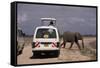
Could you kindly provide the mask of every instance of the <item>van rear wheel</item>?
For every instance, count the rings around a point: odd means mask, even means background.
[[[33,57],[37,57],[40,56],[40,53],[36,51],[33,51]]]
[[[56,51],[54,51],[54,57],[59,57],[60,51],[58,50]]]

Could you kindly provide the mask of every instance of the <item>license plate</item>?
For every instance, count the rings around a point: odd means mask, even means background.
[[[44,47],[48,47],[48,44],[45,44]]]

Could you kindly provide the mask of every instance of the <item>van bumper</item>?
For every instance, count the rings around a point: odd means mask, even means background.
[[[61,50],[58,48],[51,48],[53,49],[49,48],[33,48],[32,51],[52,51]]]

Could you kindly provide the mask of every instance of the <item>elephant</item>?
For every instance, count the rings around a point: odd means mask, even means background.
[[[66,42],[71,42],[71,44],[69,48],[70,49],[71,49],[74,42],[76,43],[79,49],[81,49],[80,45],[78,41],[78,40],[82,40],[82,46],[84,49],[84,44],[82,35],[78,32],[71,32],[67,31],[69,32],[64,32],[62,37],[63,39],[63,43],[62,42],[61,46],[64,45],[64,49],[65,48]]]

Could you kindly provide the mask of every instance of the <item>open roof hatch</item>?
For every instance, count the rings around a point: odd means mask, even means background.
[[[55,26],[56,24],[56,19],[54,18],[41,18],[41,25],[44,25],[44,23],[47,23],[48,27],[50,25]]]

